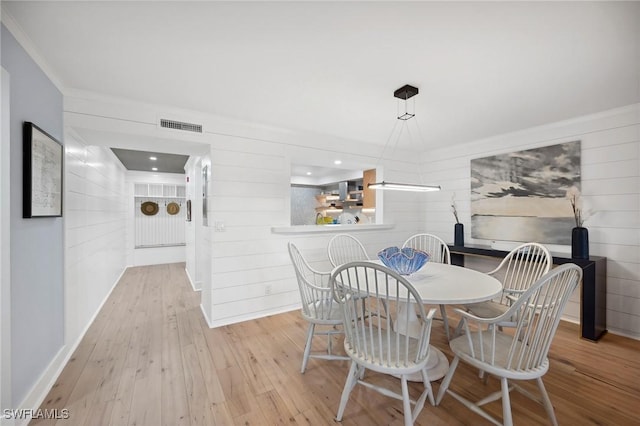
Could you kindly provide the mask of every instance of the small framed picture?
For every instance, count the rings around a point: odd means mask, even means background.
[[[62,217],[63,195],[63,164],[64,152],[63,145],[50,135],[31,122],[24,122],[23,127],[23,218]]]
[[[189,222],[191,222],[191,200],[187,200],[186,204],[187,208],[186,215],[187,219],[185,219]]]

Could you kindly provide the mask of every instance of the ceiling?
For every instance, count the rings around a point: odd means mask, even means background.
[[[340,181],[363,179],[363,169],[359,169],[345,168],[338,165],[334,167],[327,167],[302,164],[292,164],[290,169],[291,183],[303,185],[321,186],[336,183]]]
[[[424,150],[461,143],[640,102],[640,3],[636,2],[274,2],[196,2],[2,1],[3,20],[11,18],[28,37],[34,48],[65,88],[89,91],[132,100],[210,113],[282,128],[325,134],[384,145],[396,120],[397,104],[392,92],[406,83],[419,87],[420,93],[414,100]]]
[[[145,151],[141,151],[115,148],[111,148],[114,153],[118,158],[127,170],[166,173],[176,173],[185,174],[184,166],[189,157],[186,155],[180,155]]]

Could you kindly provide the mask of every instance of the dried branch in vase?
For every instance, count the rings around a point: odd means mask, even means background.
[[[576,227],[583,227],[584,221],[589,217],[588,211],[583,208],[580,190],[577,187],[573,186],[566,191],[566,197],[570,202],[574,216]]]
[[[451,199],[451,210],[456,220],[456,224],[460,224],[459,218],[458,216],[456,204],[455,199],[455,193],[453,193]]]

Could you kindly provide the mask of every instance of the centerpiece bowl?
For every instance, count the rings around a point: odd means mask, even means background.
[[[402,275],[409,275],[417,271],[425,265],[430,258],[430,255],[424,251],[408,247],[401,248],[395,246],[384,249],[377,254],[384,265]]]

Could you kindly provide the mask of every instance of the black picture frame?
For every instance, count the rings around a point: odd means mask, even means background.
[[[36,125],[30,122],[23,122],[23,218],[62,217],[63,207],[63,173],[64,149],[62,143],[57,140]]]

